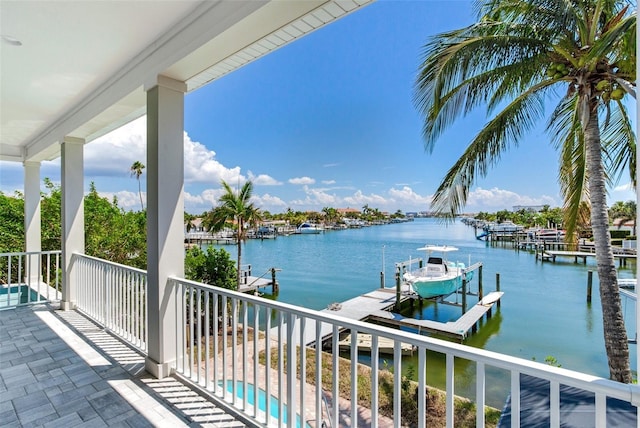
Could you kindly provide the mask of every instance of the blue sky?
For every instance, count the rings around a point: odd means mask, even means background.
[[[233,185],[252,179],[257,206],[275,213],[288,210],[320,210],[325,206],[362,208],[365,204],[383,211],[428,211],[431,198],[443,176],[486,120],[485,111],[479,111],[460,121],[441,137],[432,153],[425,152],[421,132],[421,119],[412,102],[413,83],[420,63],[422,47],[431,35],[467,25],[475,20],[470,1],[393,1],[380,0],[186,96],[185,103],[185,210],[195,214],[211,208],[220,194],[220,179]],[[519,146],[507,152],[485,178],[480,178],[472,189],[465,212],[496,211],[519,205],[561,205],[557,181],[557,154],[547,141],[543,122],[539,129],[531,133]],[[85,146],[86,188],[92,180],[99,191],[109,197],[116,195],[124,208],[139,209],[136,180],[129,175],[129,168],[136,159],[145,163],[145,118],[140,119]],[[22,165],[1,162],[0,190],[9,193],[22,188]],[[610,192],[609,203],[636,199],[624,177]],[[42,176],[59,182],[59,161],[43,163]]]

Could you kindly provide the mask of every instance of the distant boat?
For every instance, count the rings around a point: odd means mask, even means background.
[[[546,241],[544,240],[561,241],[565,239],[566,233],[564,230],[554,229],[537,229],[532,231],[535,239]]]
[[[316,225],[317,224],[308,223],[304,222],[306,223],[303,223],[296,229],[297,233],[302,234],[318,234],[322,232],[323,230],[322,226]]]
[[[430,298],[449,295],[453,293],[462,287],[462,281],[465,274],[467,282],[473,278],[473,272],[467,272],[464,263],[460,262],[454,262],[447,260],[447,254],[458,250],[458,248],[451,246],[443,246],[427,245],[417,250],[427,252],[427,261],[426,265],[418,269],[407,272],[403,275],[403,279],[410,284],[413,290],[422,298]]]
[[[493,224],[488,225],[485,229],[486,230],[493,233],[505,233],[524,232],[524,226],[518,225],[508,220],[501,223]]]
[[[263,226],[258,228],[258,229],[255,233],[255,237],[258,239],[275,239],[277,236],[275,228],[273,227],[272,227]]]
[[[357,340],[358,352],[366,352],[370,353],[372,349],[372,335],[368,334],[358,333]],[[384,337],[378,337],[378,349],[380,354],[394,354],[394,340]],[[351,349],[351,334],[348,334],[345,338],[339,341],[339,346],[341,351],[347,351]],[[413,346],[407,343],[401,343],[401,355],[412,355],[414,350]]]

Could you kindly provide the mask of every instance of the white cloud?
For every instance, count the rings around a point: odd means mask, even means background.
[[[323,167],[328,168],[335,167],[341,165],[338,163],[327,163],[329,164],[324,164]]]
[[[386,208],[389,204],[394,203],[394,201],[385,199],[384,197],[376,194],[371,194],[367,195],[363,194],[359,189],[351,196],[343,198],[348,205],[353,206],[360,206],[369,205],[371,208],[384,207]]]
[[[329,194],[325,190],[321,189],[316,189],[310,188],[306,185],[302,188],[307,194],[310,198],[316,201],[321,205],[325,206],[326,205],[331,205],[337,202],[338,198],[334,195]]]
[[[130,167],[135,160],[146,164],[146,117],[141,117],[93,141],[84,147],[85,176],[102,176],[125,177],[130,175]]]
[[[495,188],[489,189],[485,189],[478,187],[469,193],[466,207],[464,211],[468,212],[483,211],[493,212],[505,209],[510,211],[514,205],[549,205],[552,207],[560,206],[553,197],[545,195],[537,197],[525,196],[508,190]]]
[[[254,185],[273,186],[282,185],[282,182],[277,181],[276,179],[266,174],[262,174],[256,175],[249,171],[248,174],[249,180],[253,182]]]
[[[261,196],[253,195],[252,199],[258,207],[262,210],[267,210],[272,211],[280,208],[288,206],[281,198],[269,194],[265,194]]]
[[[140,200],[140,196],[138,192],[134,192],[124,190],[116,192],[98,192],[100,196],[105,197],[111,201],[115,195],[118,202],[118,206],[126,210],[141,210]],[[142,191],[142,201],[146,209],[146,193]]]
[[[624,201],[622,202],[631,201],[636,201],[637,197],[632,183],[629,182],[625,184],[617,186],[610,192],[608,200],[610,205],[618,201]]]
[[[322,183],[326,185],[331,185],[336,183],[336,181],[334,180],[322,180]]]
[[[292,178],[287,181],[291,184],[300,185],[308,185],[313,184],[315,183],[315,179],[308,177],[304,176],[306,177],[302,177]]]
[[[184,134],[185,140],[184,169],[185,181],[192,183],[206,183],[218,185],[223,180],[229,183],[242,183],[246,181],[245,177],[240,174],[241,168],[238,166],[231,168],[226,167],[215,159],[216,153],[199,142],[192,141],[186,132]]]
[[[198,214],[212,209],[216,205],[219,198],[224,192],[221,187],[214,189],[205,189],[199,194],[193,194],[187,191],[184,192],[184,199],[185,211],[194,214]]]
[[[146,115],[108,134],[97,139],[86,146],[85,155],[85,175],[90,176],[114,176],[124,177],[130,175],[129,168],[133,162],[139,161],[146,165],[147,160],[146,151]],[[241,168],[238,166],[231,168],[226,167],[215,159],[216,153],[201,143],[192,140],[186,131],[184,134],[184,175],[186,183],[198,183],[219,184],[222,179],[230,183],[243,182],[247,179],[241,175]],[[108,155],[108,163],[104,160]]]
[[[401,189],[392,188],[389,190],[389,194],[394,201],[395,201],[399,208],[403,206],[409,206],[413,209],[427,210],[431,202],[431,196],[423,196],[418,194],[412,188],[405,186]]]
[[[325,189],[311,188],[305,184],[302,189],[306,194],[305,199],[298,199],[290,201],[290,205],[298,207],[302,209],[310,209],[319,210],[325,206],[339,206],[341,200],[335,195],[327,193]]]

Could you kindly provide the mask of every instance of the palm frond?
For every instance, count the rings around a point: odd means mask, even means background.
[[[552,114],[547,127],[548,134],[552,136],[552,144],[560,150],[560,162],[558,179],[563,197],[564,219],[565,228],[569,237],[573,237],[580,218],[581,202],[588,199],[588,189],[586,179],[586,156],[584,144],[584,138],[580,121],[579,96],[575,95],[563,98]]]
[[[605,169],[610,172],[612,183],[618,182],[621,178],[626,169],[630,175],[630,179],[635,189],[636,183],[636,144],[635,140],[634,127],[622,102],[616,101],[613,107],[608,126],[604,127],[601,132],[602,143],[604,153]]]
[[[535,86],[526,91],[509,104],[479,132],[460,158],[450,169],[436,191],[432,203],[432,207],[437,213],[445,215],[459,212],[466,202],[469,188],[475,179],[476,175],[485,176],[489,167],[493,165],[499,160],[502,153],[511,145],[517,145],[520,140],[535,124],[542,116],[544,112],[544,98],[543,91],[549,83]]]

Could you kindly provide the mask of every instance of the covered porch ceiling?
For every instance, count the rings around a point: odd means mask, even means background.
[[[114,1],[0,1],[0,160],[20,162],[52,160],[60,155],[60,142],[66,137],[78,138],[88,142],[145,114],[146,108],[145,85],[154,82],[159,74],[184,82],[190,92],[278,48],[367,4],[373,0],[324,0]]]

